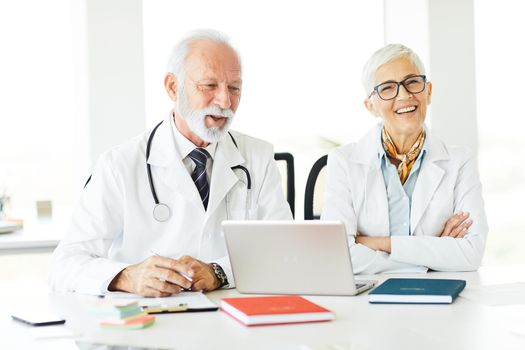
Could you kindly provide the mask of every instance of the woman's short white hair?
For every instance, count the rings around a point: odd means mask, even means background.
[[[373,90],[375,75],[378,69],[383,65],[399,57],[406,57],[414,63],[418,70],[418,74],[425,74],[425,69],[421,60],[417,54],[409,48],[401,44],[389,44],[378,50],[371,56],[363,68],[362,81],[367,98]]]
[[[224,45],[232,49],[236,54],[240,65],[240,57],[238,52],[231,45],[228,37],[219,31],[208,29],[204,29],[191,32],[178,43],[174,47],[170,56],[167,67],[167,71],[175,75],[179,82],[183,82],[185,75],[185,64],[191,45],[198,41],[208,41]]]

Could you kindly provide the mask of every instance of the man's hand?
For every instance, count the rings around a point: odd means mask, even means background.
[[[211,291],[216,289],[220,287],[220,282],[216,275],[212,266],[194,258],[189,256],[183,256],[178,260],[180,263],[185,265],[188,272],[188,277],[192,278],[191,291]]]
[[[469,218],[469,213],[465,212],[459,212],[448,219],[440,236],[441,237],[463,238],[467,233],[469,227],[473,224],[473,220]]]
[[[184,277],[183,275],[191,277],[187,264],[175,259],[159,256],[152,256],[141,263],[129,266],[123,270],[113,279],[108,288],[111,291],[124,291],[148,297],[163,297],[178,293],[183,289],[189,289],[191,286],[191,281]]]

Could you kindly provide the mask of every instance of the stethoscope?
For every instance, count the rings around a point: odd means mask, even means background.
[[[160,222],[164,222],[168,220],[171,215],[171,211],[170,207],[166,204],[159,201],[153,182],[150,164],[148,162],[149,157],[151,149],[151,144],[157,129],[164,121],[160,121],[155,127],[152,131],[149,137],[147,142],[146,155],[146,160],[148,180],[150,188],[155,204],[153,211],[153,216],[156,221]],[[247,168],[241,165],[237,165],[230,168],[233,170],[239,169],[244,172],[247,180],[246,185],[247,191],[246,200],[246,204],[245,208],[247,212],[248,204],[248,193],[251,189],[251,177],[249,172]],[[236,148],[238,149],[238,146],[232,134],[228,132]],[[229,217],[228,206],[226,203],[227,217]]]

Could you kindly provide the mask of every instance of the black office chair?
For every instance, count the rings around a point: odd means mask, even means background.
[[[293,216],[295,217],[295,184],[294,163],[294,159],[292,154],[287,152],[283,152],[279,153],[275,153],[274,158],[277,162],[279,167],[279,162],[286,161],[286,172],[282,171],[281,170],[281,174],[285,173],[287,178],[283,182],[283,187],[285,186],[287,187],[282,189],[286,193],[286,197],[290,207]]]
[[[320,196],[315,196],[316,190],[316,183],[321,172],[325,168],[327,164],[327,160],[328,156],[324,155],[315,162],[309,174],[306,185],[304,200],[304,220],[320,220],[320,213],[314,214],[314,204],[319,202],[315,199]]]

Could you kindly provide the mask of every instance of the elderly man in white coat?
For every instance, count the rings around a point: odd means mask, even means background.
[[[49,283],[53,289],[93,294],[103,294],[108,291],[125,291],[145,296],[167,296],[185,289],[209,291],[222,287],[232,287],[234,283],[221,226],[222,221],[228,219],[259,219],[288,220],[292,218],[290,208],[284,197],[272,146],[261,140],[228,130],[240,101],[242,84],[240,60],[237,53],[220,33],[213,31],[195,32],[175,46],[164,82],[165,88],[175,107],[168,117],[154,128],[119,146],[113,148],[101,156],[90,179],[83,192],[68,232],[54,252]]]
[[[365,106],[375,116],[382,119],[359,143],[342,146],[328,155],[326,203],[321,219],[344,221],[347,230],[355,272],[370,274],[385,272],[424,270],[431,269],[441,271],[469,271],[478,269],[482,258],[488,231],[479,178],[473,155],[465,148],[448,146],[434,137],[425,125],[426,110],[431,101],[432,85],[426,78],[423,65],[417,55],[407,47],[397,44],[391,44],[375,52],[364,67],[363,82],[366,92]]]

